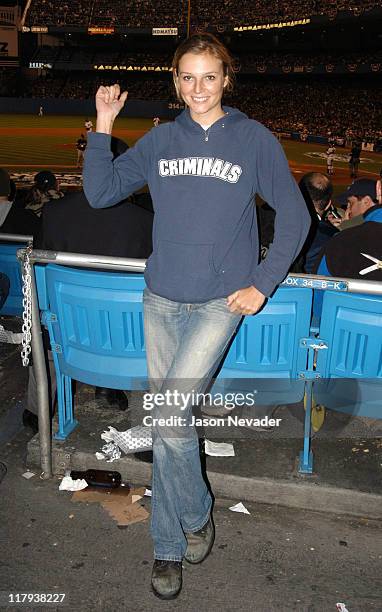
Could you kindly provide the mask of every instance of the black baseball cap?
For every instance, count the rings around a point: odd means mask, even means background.
[[[52,172],[48,171],[41,171],[35,175],[34,180],[36,185],[42,187],[46,189],[51,189],[55,188],[57,180],[55,176]]]
[[[376,200],[377,196],[376,189],[377,181],[371,179],[363,178],[359,178],[361,179],[354,180],[352,184],[348,186],[346,191],[337,196],[336,199],[340,204],[341,208],[347,208],[347,199],[352,196],[361,197],[370,196],[371,199]]]

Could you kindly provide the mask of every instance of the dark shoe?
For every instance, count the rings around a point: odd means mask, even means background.
[[[209,554],[213,546],[215,535],[215,530],[211,515],[210,516],[207,522],[199,531],[185,534],[187,539],[188,546],[184,557],[190,564],[197,564],[202,562]]]
[[[96,387],[95,394],[95,398],[101,401],[102,404],[110,408],[119,410],[124,411],[128,408],[128,400],[125,394],[122,390],[111,389]]]
[[[38,433],[39,429],[38,422],[38,416],[32,412],[27,409],[26,408],[23,412],[22,418],[23,424],[24,426],[30,428],[33,432],[34,434]]]
[[[152,590],[157,597],[164,600],[168,600],[175,599],[180,593],[182,586],[182,562],[178,561],[155,560],[153,566],[151,582]]]

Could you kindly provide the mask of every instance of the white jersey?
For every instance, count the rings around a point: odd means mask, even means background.
[[[327,159],[327,163],[328,165],[332,165],[333,163],[335,151],[335,147],[329,147],[326,152]]]

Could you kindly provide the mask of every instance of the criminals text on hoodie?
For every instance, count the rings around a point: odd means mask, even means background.
[[[218,158],[210,157],[188,157],[184,158],[172,159],[171,160],[161,159],[158,163],[160,177],[186,176],[211,177],[231,183],[237,183],[242,173],[242,168],[238,165]]]

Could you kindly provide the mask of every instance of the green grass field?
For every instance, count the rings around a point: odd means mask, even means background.
[[[58,173],[75,170],[77,155],[74,143],[85,130],[84,123],[86,117],[78,116],[45,116],[41,118],[36,115],[18,115],[0,114],[0,133],[2,145],[0,151],[0,166],[5,167],[11,172],[34,172],[48,168]],[[324,155],[327,147],[323,145],[284,140],[282,143],[296,179],[301,175],[310,170],[326,171],[326,161]],[[152,119],[134,119],[120,118],[116,120],[113,133],[131,145],[146,131],[152,127]],[[338,159],[334,161],[335,174],[333,178],[335,184],[341,185],[349,183],[348,156],[348,149],[337,148]],[[382,166],[382,155],[371,152],[363,152],[359,175],[377,177]],[[95,125],[95,118],[91,118]]]

